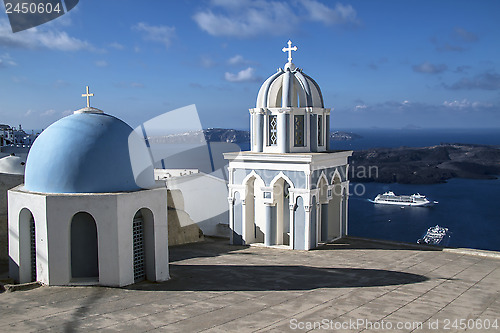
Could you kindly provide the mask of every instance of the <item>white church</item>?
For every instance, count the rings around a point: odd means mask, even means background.
[[[143,132],[139,133],[122,121],[90,105],[90,94],[87,86],[87,106],[54,123],[41,133],[32,146],[26,162],[24,183],[8,191],[8,232],[10,277],[21,283],[37,281],[47,285],[89,285],[126,286],[143,280],[164,281],[169,280],[167,186],[183,183],[179,176],[175,181],[155,181],[151,153]],[[328,241],[347,235],[348,189],[348,158],[353,151],[331,151],[329,145],[330,109],[324,107],[323,97],[318,84],[293,64],[291,52],[298,49],[290,41],[283,51],[288,53],[288,62],[265,81],[259,91],[255,108],[250,109],[251,151],[223,154],[228,163],[228,191],[222,179],[223,195],[214,182],[189,182],[189,186],[181,186],[183,198],[193,201],[185,205],[204,211],[229,201],[229,215],[230,243],[308,250]],[[220,221],[211,218],[207,225],[199,225],[203,232],[215,232]],[[195,211],[190,212],[196,221],[208,221],[203,213],[197,217]],[[185,203],[176,202],[173,208],[179,210]]]
[[[143,139],[126,123],[96,108],[90,107],[88,87],[87,88],[87,106],[54,123],[41,133],[32,146],[27,159],[24,184],[8,191],[9,269],[11,278],[21,283],[37,281],[47,285],[87,285],[124,286],[146,279],[152,281],[164,281],[169,279],[168,255],[167,192],[166,187],[155,188],[152,164],[139,172],[135,171],[133,161],[148,158],[148,152]]]
[[[257,97],[256,107],[250,110],[251,151],[223,154],[229,162],[229,204],[231,237],[230,242],[234,244],[258,244],[304,250],[312,249],[323,243],[347,235],[348,196],[349,182],[347,178],[348,172],[348,157],[352,155],[352,151],[330,151],[329,141],[330,109],[325,108],[321,90],[316,82],[293,64],[291,52],[297,50],[290,40],[282,52],[288,52],[288,62],[262,84]]]

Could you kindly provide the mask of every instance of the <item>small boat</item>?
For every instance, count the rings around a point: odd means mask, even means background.
[[[372,202],[381,204],[385,204],[405,206],[422,206],[434,204],[437,204],[437,201],[431,201],[424,196],[418,193],[410,195],[395,195],[395,192],[389,191],[382,194],[378,194]]]
[[[442,243],[445,238],[445,237],[449,238],[448,232],[448,228],[442,227],[438,225],[437,225],[433,227],[429,227],[427,231],[423,237],[417,240],[417,244],[421,244],[438,245]],[[447,244],[442,244],[445,245]]]

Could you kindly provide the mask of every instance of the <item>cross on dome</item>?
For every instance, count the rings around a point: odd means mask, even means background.
[[[86,94],[82,94],[82,97],[86,97],[87,99],[87,106],[89,109],[90,105],[90,97],[93,97],[94,95],[93,93],[89,93],[89,86],[86,86]]]
[[[297,51],[297,46],[295,46],[291,47],[292,43],[290,39],[287,44],[288,44],[288,48],[286,47],[285,47],[281,50],[284,52],[288,52],[288,62],[291,63],[292,61],[292,51]]]

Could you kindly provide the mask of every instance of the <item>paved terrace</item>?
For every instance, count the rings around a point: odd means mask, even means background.
[[[454,319],[481,319],[483,324],[500,318],[500,260],[489,257],[376,242],[351,238],[327,245],[313,251],[295,251],[257,247],[227,246],[225,241],[211,240],[198,244],[171,248],[171,280],[165,283],[142,283],[125,288],[85,287],[40,287],[27,291],[4,292],[0,294],[0,331],[10,332],[21,331],[121,331],[134,332],[157,331],[188,332],[208,331],[213,332],[249,332],[262,331],[283,332],[304,325],[303,331],[308,331],[307,327],[326,318],[330,329],[344,324],[344,331],[400,332],[431,332],[444,331],[446,320],[451,320],[448,332],[455,331],[452,326]],[[346,326],[358,320],[365,322],[359,326]],[[406,329],[396,330],[398,322],[407,325]],[[415,326],[414,322],[423,322],[423,327]]]

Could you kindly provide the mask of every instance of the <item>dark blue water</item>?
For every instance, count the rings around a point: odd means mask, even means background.
[[[464,247],[500,251],[500,179],[492,180],[452,179],[445,184],[425,185],[383,184],[378,183],[360,184],[352,184],[350,191],[352,195],[349,199],[349,234],[355,236],[415,243],[429,227],[438,224],[449,229],[451,233],[448,245],[454,247]],[[374,204],[367,199],[374,199],[377,194],[390,190],[398,194],[411,194],[419,192],[440,203],[427,207],[407,207],[403,209],[398,206]]]
[[[437,224],[449,228],[451,235],[448,246],[462,247],[500,251],[500,179],[491,180],[452,179],[445,184],[425,185],[383,184],[376,183],[362,184],[352,183],[350,189],[351,195],[349,203],[349,235],[414,243],[429,227]],[[355,133],[363,136],[363,138],[350,141],[332,142],[334,149],[364,149],[376,147],[394,147],[405,146],[414,147],[435,145],[441,143],[466,143],[500,145],[500,130],[413,130],[409,131],[395,130],[350,130]],[[404,207],[373,204],[367,200],[372,199],[378,194],[389,190],[393,191],[397,194],[411,194],[419,192],[440,203],[430,207]]]

